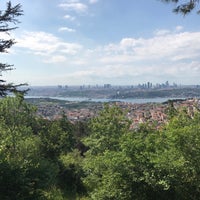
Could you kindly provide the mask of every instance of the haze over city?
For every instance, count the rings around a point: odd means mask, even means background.
[[[25,14],[19,18],[21,22],[18,26],[19,28],[13,31],[11,35],[1,35],[1,37],[14,37],[17,43],[10,49],[9,53],[0,55],[2,62],[14,64],[15,70],[3,74],[7,81],[17,83],[27,83],[31,86],[64,85],[101,84],[108,83],[114,85],[132,85],[150,81],[154,84],[165,82],[167,79],[170,83],[174,82],[184,84],[200,84],[199,78],[200,72],[200,35],[199,16],[194,12],[186,16],[176,15],[172,11],[176,4],[167,4],[157,0],[116,0],[36,0],[32,1],[22,0],[12,0],[13,5],[20,3]],[[5,7],[7,1],[0,1],[1,7]]]

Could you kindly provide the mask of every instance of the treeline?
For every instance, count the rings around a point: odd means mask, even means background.
[[[186,88],[177,88],[159,89],[152,89],[134,90],[127,90],[121,91],[117,94],[110,97],[112,98],[125,98],[123,99],[130,98],[155,98],[159,97],[164,98],[190,98],[199,97],[200,91],[200,87],[190,87]]]
[[[17,94],[17,97],[7,97],[0,100],[0,199],[9,200],[57,200],[78,199],[87,200],[91,199],[98,200],[130,200],[134,199],[139,200],[179,200],[198,199],[200,195],[200,116],[198,109],[192,116],[187,113],[187,108],[179,111],[174,108],[172,103],[168,108],[169,122],[160,129],[153,125],[143,124],[136,130],[129,129],[131,122],[127,119],[126,114],[119,107],[106,105],[99,115],[86,123],[79,122],[72,124],[64,115],[61,119],[50,121],[36,116],[36,108],[24,101],[23,95]]]

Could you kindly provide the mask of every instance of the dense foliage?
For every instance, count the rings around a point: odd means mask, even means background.
[[[76,144],[74,127],[64,116],[61,120],[50,121],[36,117],[35,113],[36,109],[32,106],[26,103],[21,95],[17,95],[17,97],[8,97],[0,100],[0,106],[0,173],[1,173],[0,180],[0,199],[7,199],[11,200],[18,199],[55,199],[53,193],[62,196],[61,187],[64,192],[69,187],[76,188],[75,193],[78,188],[72,184],[77,182],[75,182],[73,173],[75,173],[73,166],[69,166],[66,168],[63,163],[61,157],[68,153],[72,153],[73,150]]]
[[[200,180],[199,176],[200,170],[200,114],[198,110],[192,115],[188,113],[186,108],[180,111],[175,110],[170,102],[169,112],[169,122],[160,129],[143,123],[137,130],[130,130],[130,122],[126,117],[126,113],[116,106],[111,107],[106,105],[99,115],[87,123],[80,122],[73,125],[64,115],[61,119],[50,121],[36,116],[36,108],[31,105],[26,103],[20,94],[15,97],[7,97],[0,100],[0,199],[11,200],[17,199],[20,200],[30,199],[40,200],[69,199],[130,200],[134,199],[143,200],[169,199],[171,200],[198,199],[200,192]]]

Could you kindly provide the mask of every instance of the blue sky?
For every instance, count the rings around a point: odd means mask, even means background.
[[[195,12],[185,17],[171,13],[176,4],[167,4],[157,0],[64,0],[12,0],[13,5],[19,3],[21,4],[24,11],[24,16],[19,17],[21,22],[18,29],[12,32],[11,37],[16,39],[17,43],[10,49],[9,53],[0,55],[1,61],[14,65],[16,69],[10,72],[3,73],[3,77],[10,82],[19,83],[27,82],[30,86],[39,85],[76,85],[89,84],[94,85],[107,83],[115,85],[135,85],[149,81],[155,84],[164,82],[168,80],[171,84],[175,82],[179,84],[200,84],[200,27],[199,23],[200,17]],[[6,1],[1,1],[0,5],[3,10],[5,6]],[[1,38],[10,36],[1,34]]]

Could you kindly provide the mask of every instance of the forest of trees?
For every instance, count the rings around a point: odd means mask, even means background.
[[[85,123],[82,122],[72,123],[64,116],[60,119],[51,121],[41,118],[36,115],[36,108],[25,102],[22,94],[17,94],[16,97],[7,97],[0,100],[0,174],[0,199],[9,200],[38,200],[42,199],[51,200],[80,199],[84,200],[88,199],[101,200],[133,200],[131,199],[146,200],[165,200],[181,199],[179,200],[197,199],[200,195],[200,179],[199,175],[200,153],[200,113],[197,111],[192,117],[188,114],[186,109],[178,111],[171,105],[168,110],[169,115],[169,119],[168,123],[158,130],[153,125],[143,124],[136,130],[130,130],[130,122],[123,111],[116,106],[111,106],[105,105],[103,109],[98,116]]]

